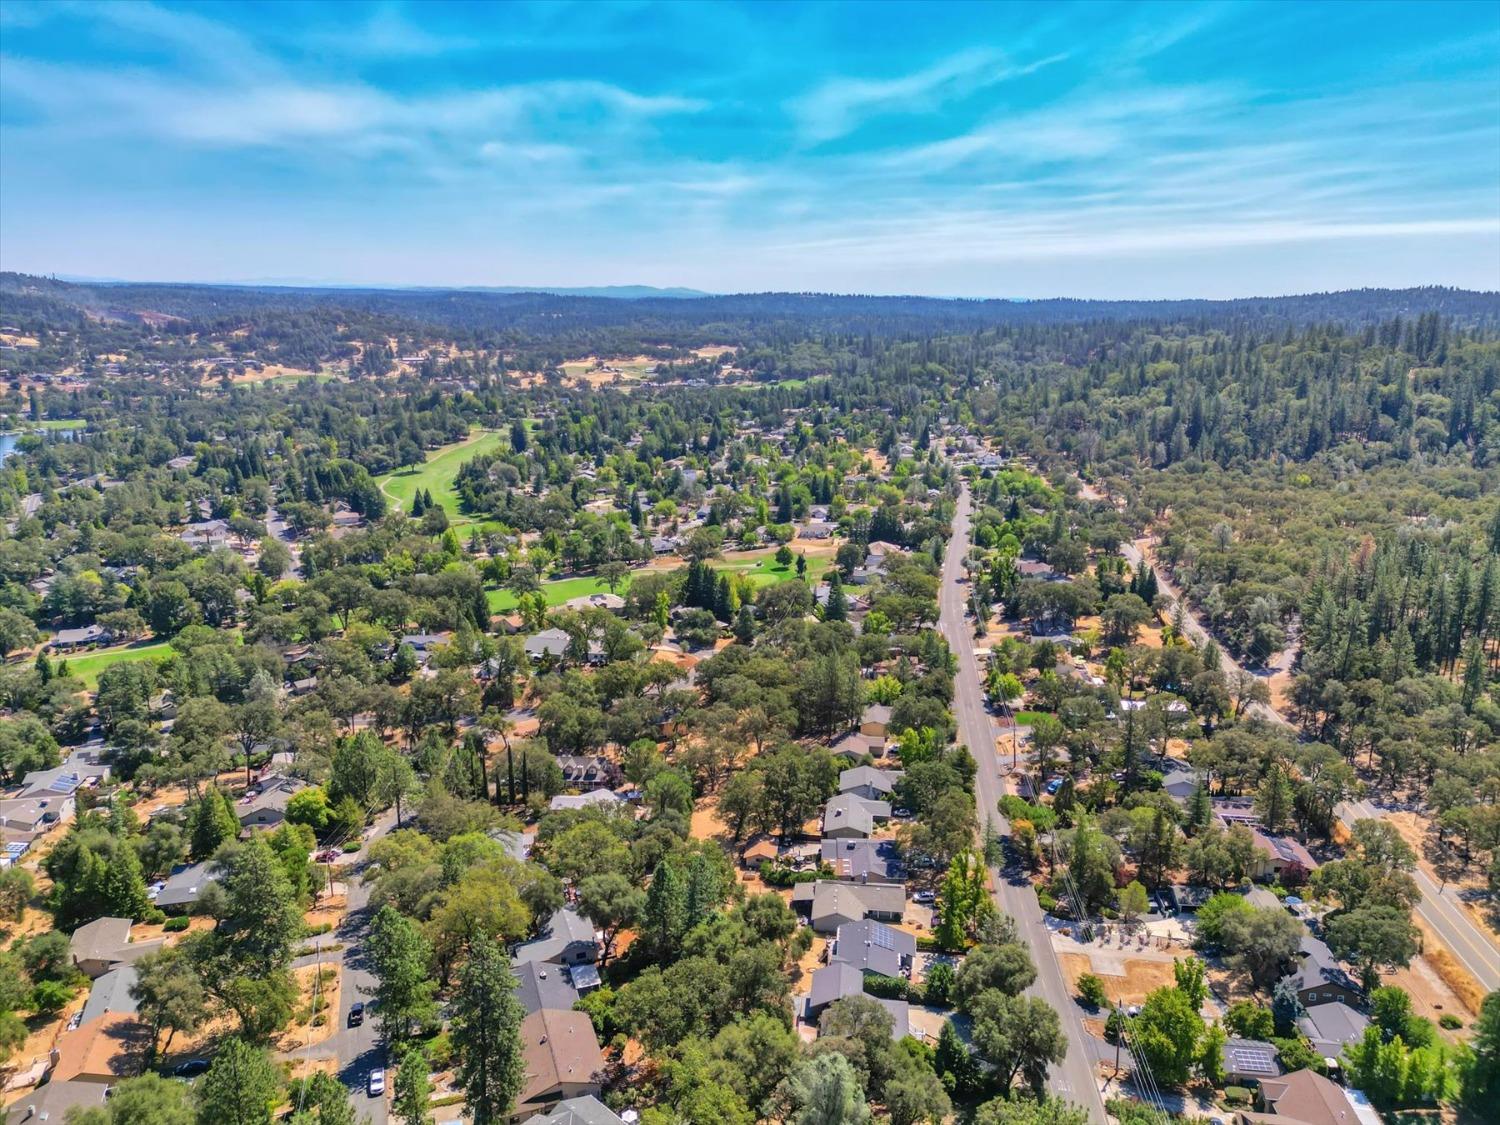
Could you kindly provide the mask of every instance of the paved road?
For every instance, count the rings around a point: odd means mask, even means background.
[[[368,929],[370,888],[360,882],[365,863],[364,853],[359,854],[351,870],[347,892],[348,908],[344,922],[338,930],[338,938],[344,947],[340,954],[325,958],[325,963],[337,963],[341,976],[337,1031],[327,1039],[312,1046],[310,1050],[294,1052],[293,1058],[336,1059],[338,1076],[349,1089],[358,1120],[368,1119],[371,1125],[386,1125],[393,1075],[388,1070],[386,1095],[377,1099],[367,1095],[368,1074],[373,1068],[385,1066],[385,1054],[372,1013],[357,1029],[348,1026],[348,1013],[353,1004],[362,1001],[368,1005],[376,983],[362,947]],[[394,812],[387,812],[379,818],[369,839],[373,841],[395,827]]]
[[[1500,949],[1454,898],[1457,889],[1446,889],[1419,868],[1412,873],[1422,897],[1415,909],[1416,914],[1435,932],[1446,947],[1487,991],[1500,990]],[[1377,806],[1365,800],[1358,802],[1346,802],[1338,807],[1338,815],[1347,827],[1361,819],[1380,819],[1386,814]]]
[[[1500,989],[1500,948],[1485,930],[1432,878],[1419,869],[1413,873],[1422,898],[1415,907],[1416,915],[1432,929],[1460,963],[1488,992]],[[1160,590],[1183,605],[1185,630],[1196,645],[1203,646],[1209,635],[1200,618],[1162,568],[1153,566]],[[1386,813],[1367,800],[1340,804],[1336,811],[1341,821],[1350,828],[1359,819],[1381,819]],[[1278,711],[1264,704],[1254,704],[1248,710],[1255,716],[1289,729],[1295,726]],[[1140,566],[1143,558],[1142,541],[1122,544],[1121,551],[1134,568]],[[1221,645],[1220,658],[1226,677],[1242,670],[1239,665]]]
[[[985,705],[971,624],[965,618],[965,604],[972,587],[956,582],[970,546],[970,496],[966,485],[961,494],[944,562],[940,590],[940,628],[957,661],[954,707],[961,741],[968,746],[977,763],[976,789],[981,825],[990,817],[1003,836],[1009,836],[1009,826],[996,808],[1002,792],[1001,769],[996,750],[996,728]],[[1039,975],[1029,992],[1046,1000],[1058,1013],[1068,1041],[1067,1058],[1048,1075],[1051,1093],[1085,1107],[1093,1121],[1105,1122],[1106,1115],[1094,1069],[1095,1049],[1083,1026],[1080,1009],[1070,994],[1034,891],[1026,879],[1009,877],[999,869],[991,869],[997,905],[1016,920],[1023,938],[1030,944]]]

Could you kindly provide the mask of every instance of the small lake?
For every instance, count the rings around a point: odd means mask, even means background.
[[[52,430],[16,431],[0,432],[0,462],[4,461],[16,448],[20,437],[26,432],[53,433],[61,435],[62,439],[69,441],[77,440],[78,435],[85,431],[81,428],[65,428]]]

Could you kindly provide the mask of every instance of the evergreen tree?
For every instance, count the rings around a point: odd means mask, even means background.
[[[431,997],[436,983],[429,978],[428,967],[431,950],[417,923],[385,904],[372,921],[368,946],[373,972],[377,979],[376,1012],[387,1040],[398,1042],[406,1037],[413,1023],[419,1024],[432,1016],[435,1008]]]
[[[643,915],[643,935],[662,959],[674,956],[679,942],[686,929],[688,903],[687,891],[675,866],[668,860],[657,863],[647,895]]]
[[[463,1092],[474,1125],[498,1125],[508,1119],[525,1079],[520,1028],[523,1012],[514,994],[515,981],[503,951],[493,939],[481,936],[471,943],[470,956],[461,973],[458,988],[452,1002],[453,1017],[450,1035],[456,1059],[456,1083]]]
[[[394,1084],[393,1112],[402,1125],[431,1125],[432,1118],[429,1108],[433,1088],[430,1079],[429,1061],[424,1051],[417,1046],[405,1051],[396,1073]]]
[[[197,1090],[199,1125],[268,1125],[272,1116],[272,1108],[281,1095],[280,1073],[265,1050],[250,1045],[236,1037],[230,1037],[221,1043]]]
[[[825,608],[825,620],[834,621],[843,621],[847,619],[847,598],[844,593],[842,578],[837,569],[833,569],[830,574],[828,585],[828,596]]]
[[[140,920],[152,908],[137,852],[128,840],[118,840],[109,862],[104,884],[104,896],[110,916]]]

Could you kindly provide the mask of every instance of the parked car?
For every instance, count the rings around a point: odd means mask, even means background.
[[[351,1006],[348,1016],[348,1026],[353,1027],[361,1026],[364,1021],[365,1011],[365,1004],[362,1002],[357,1002]]]
[[[914,903],[923,904],[930,904],[935,902],[936,896],[935,892],[931,890],[919,890],[913,894],[912,898]]]
[[[201,1058],[192,1058],[178,1065],[173,1072],[176,1077],[183,1078],[190,1078],[204,1073],[209,1067],[209,1060]]]
[[[339,849],[335,848],[326,848],[315,854],[315,860],[320,863],[332,863],[339,859],[341,854]]]
[[[370,1072],[368,1083],[368,1095],[375,1098],[383,1094],[385,1087],[385,1073],[383,1069],[377,1068]]]

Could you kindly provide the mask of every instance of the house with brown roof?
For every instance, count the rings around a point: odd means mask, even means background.
[[[520,1121],[539,1113],[546,1113],[563,1100],[599,1094],[605,1061],[589,1017],[581,1012],[555,1010],[543,1008],[525,1017],[520,1024],[525,1080],[511,1120]]]
[[[1284,1076],[1260,1081],[1258,1099],[1263,1111],[1255,1113],[1242,1112],[1236,1116],[1240,1122],[1253,1122],[1259,1125],[1362,1125],[1380,1120],[1374,1111],[1355,1104],[1345,1090],[1327,1078],[1309,1069],[1303,1069]]]
[[[139,1071],[149,1033],[133,1014],[114,1012],[99,1017],[61,1036],[51,1054],[50,1082],[80,1081],[113,1084]]]

